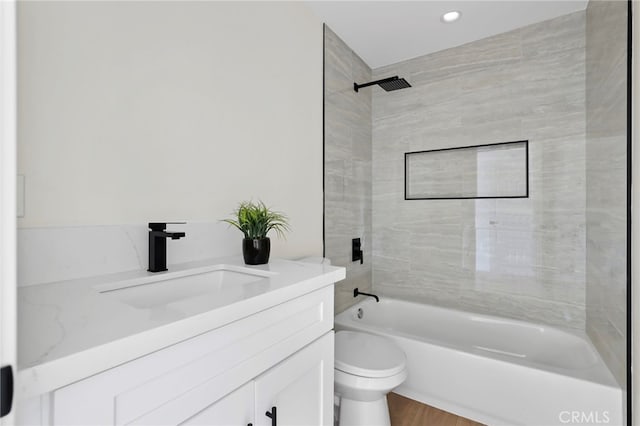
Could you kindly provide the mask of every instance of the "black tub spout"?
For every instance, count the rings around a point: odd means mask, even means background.
[[[359,295],[363,295],[375,298],[376,302],[379,302],[379,298],[377,295],[369,293],[360,292],[358,288],[355,288],[353,292],[354,297],[356,297]]]

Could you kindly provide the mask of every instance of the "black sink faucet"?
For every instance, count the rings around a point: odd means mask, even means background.
[[[174,222],[158,223],[154,222],[148,224],[150,230],[149,233],[149,272],[157,272],[166,271],[166,239],[169,238],[175,240],[186,236],[185,232],[167,232],[165,231],[167,224],[183,224],[186,222]]]

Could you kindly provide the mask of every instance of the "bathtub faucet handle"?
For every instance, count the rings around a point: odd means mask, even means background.
[[[359,295],[363,295],[375,298],[376,302],[379,302],[379,298],[377,295],[369,293],[360,292],[358,288],[355,288],[353,292],[354,298],[358,296]]]
[[[352,239],[352,261],[360,261],[360,264],[363,264],[363,253],[360,238],[356,238]]]

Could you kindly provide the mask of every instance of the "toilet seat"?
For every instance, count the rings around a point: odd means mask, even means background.
[[[403,351],[397,347],[393,341],[383,337],[360,332],[346,331],[340,331],[335,334],[335,369],[350,374],[363,377],[374,378],[388,377],[399,374],[406,368],[406,357]]]

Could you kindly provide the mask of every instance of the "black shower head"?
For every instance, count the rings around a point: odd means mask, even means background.
[[[413,87],[403,78],[398,78],[400,79],[396,79],[380,83],[378,85],[386,91],[392,91],[402,89],[409,87]]]
[[[360,88],[366,87],[377,84],[386,91],[392,91],[401,89],[409,87],[413,87],[403,78],[396,76],[391,77],[363,84],[354,83],[354,89],[357,93]]]

